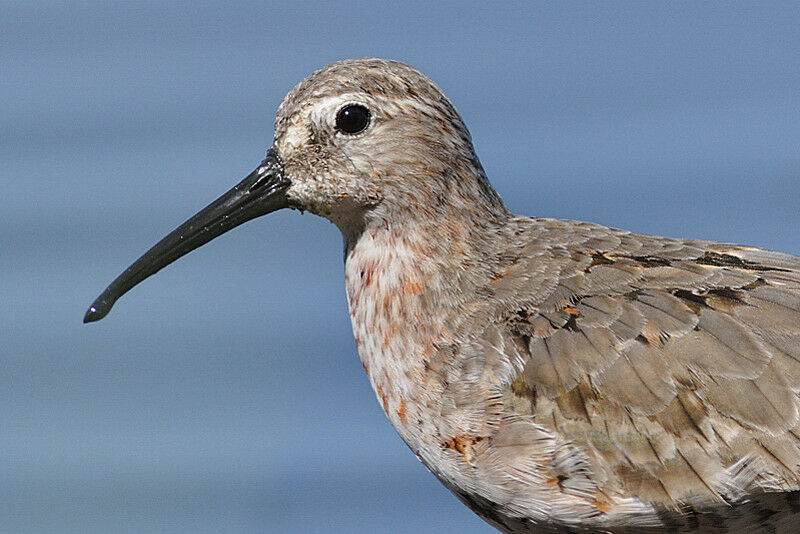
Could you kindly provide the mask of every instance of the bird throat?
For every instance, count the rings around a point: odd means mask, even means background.
[[[436,340],[448,341],[448,315],[441,312],[452,290],[452,276],[443,265],[459,266],[458,257],[467,255],[466,232],[459,236],[457,226],[420,227],[416,224],[398,225],[380,222],[366,227],[357,238],[345,242],[345,272],[347,296],[353,330],[360,357],[378,399],[390,420],[402,435],[417,405],[431,403],[443,386],[428,371],[428,361],[434,353]]]

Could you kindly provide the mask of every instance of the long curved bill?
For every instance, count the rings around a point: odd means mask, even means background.
[[[119,298],[139,283],[174,261],[222,234],[252,219],[289,206],[285,191],[291,182],[284,176],[282,165],[272,148],[266,158],[254,171],[238,184],[166,236],[117,277],[90,306],[83,319],[84,323],[97,321],[105,317]]]

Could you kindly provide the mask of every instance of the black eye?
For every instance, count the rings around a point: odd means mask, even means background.
[[[338,112],[336,119],[336,129],[348,134],[357,134],[366,129],[369,124],[371,115],[368,109],[362,105],[354,104],[345,107]]]

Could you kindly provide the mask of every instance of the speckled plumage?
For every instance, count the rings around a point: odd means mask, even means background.
[[[643,235],[583,222],[510,215],[484,175],[466,128],[454,107],[430,80],[409,66],[388,60],[364,59],[338,62],[312,74],[287,95],[277,113],[273,150],[289,183],[285,191],[288,206],[322,215],[338,225],[344,237],[346,289],[355,338],[364,368],[391,423],[422,462],[466,504],[495,527],[508,532],[792,532],[800,530],[800,436],[800,258],[756,248]],[[370,127],[355,136],[335,128],[336,112],[349,104],[361,104],[371,111]]]

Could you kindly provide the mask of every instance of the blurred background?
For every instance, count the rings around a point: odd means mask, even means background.
[[[271,140],[273,115],[283,95],[304,76],[329,62],[347,57],[384,56],[413,64],[435,80],[463,113],[489,177],[514,212],[589,220],[642,232],[751,244],[800,254],[800,13],[795,3],[700,5],[535,3],[515,6],[480,2],[329,3],[277,2],[4,2],[0,6],[0,514],[0,532],[486,532],[490,529],[444,489],[415,459],[384,418],[355,353],[344,296],[341,237],[328,221],[294,212],[277,213],[242,226],[169,267],[122,299],[105,321],[82,326],[84,309],[113,278],[157,240],[246,175],[262,159]]]

